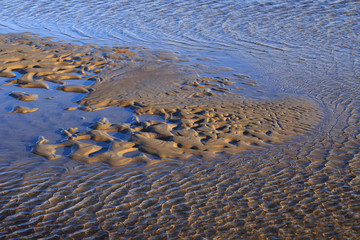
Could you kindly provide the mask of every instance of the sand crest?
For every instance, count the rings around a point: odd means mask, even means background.
[[[38,100],[38,95],[36,94],[29,94],[22,92],[13,92],[8,95],[11,96],[17,99],[17,100],[26,101],[34,101]]]
[[[17,106],[11,111],[9,112],[14,113],[29,113],[34,112],[38,110],[38,108],[30,108],[22,106]]]

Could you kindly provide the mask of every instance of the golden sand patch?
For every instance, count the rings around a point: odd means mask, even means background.
[[[109,123],[106,118],[91,125],[92,130],[83,132],[72,129],[63,131],[65,138],[60,144],[49,144],[42,136],[32,148],[32,152],[50,159],[54,159],[60,156],[56,151],[60,148],[67,148],[71,159],[89,162],[107,162],[115,166],[136,162],[141,164],[164,159],[212,158],[219,154],[233,155],[245,150],[257,149],[279,143],[286,139],[312,131],[322,118],[322,113],[318,105],[304,97],[285,96],[274,99],[251,100],[233,92],[242,88],[236,82],[255,88],[258,84],[244,75],[235,74],[233,78],[217,77],[201,77],[201,71],[195,66],[181,64],[181,59],[167,51],[140,51],[129,48],[98,49],[51,41],[10,35],[0,37],[0,77],[5,78],[4,86],[12,84],[21,87],[50,89],[48,83],[57,84],[56,90],[87,94],[79,103],[79,107],[70,107],[65,110],[79,109],[86,111],[100,110],[111,106],[128,107],[133,110],[134,115],[157,115],[161,121],[141,121],[137,120],[130,124]],[[20,100],[27,101],[37,100],[38,96],[20,92],[14,92],[10,95]],[[90,80],[95,80],[93,86],[86,86],[78,83],[72,84],[73,80]],[[13,112],[27,113],[38,110],[18,106]]]
[[[24,101],[34,101],[38,100],[38,95],[36,94],[29,94],[22,92],[13,92],[8,95],[11,96],[17,99],[17,100]]]
[[[16,36],[10,37],[8,36],[0,38],[0,77],[9,78],[4,85],[11,84],[15,84],[21,87],[39,87],[48,88],[45,81],[63,84],[65,80],[87,79],[89,72],[95,72],[104,65],[105,60],[99,56],[92,55],[90,51],[84,48],[70,44],[51,42],[43,42],[39,40],[28,38],[20,38]]]
[[[51,41],[48,39],[34,38],[27,36],[15,34],[0,35],[0,77],[4,78],[4,81],[0,83],[0,86],[14,85],[19,87],[28,88],[39,88],[50,89],[49,83],[60,85],[55,89],[67,92],[86,93],[89,91],[89,87],[70,83],[74,80],[95,80],[96,73],[100,72],[105,65],[111,59],[108,54],[101,53],[94,48],[84,47],[72,44]],[[10,95],[22,101],[36,100],[35,96],[22,92],[21,94],[16,92]],[[113,51],[117,53],[116,60],[122,59],[124,54],[131,55],[127,48],[121,49],[117,48]]]
[[[38,110],[38,108],[30,108],[22,106],[17,106],[11,111],[9,112],[14,113],[29,113],[34,112]]]
[[[135,112],[140,115],[145,114],[164,116],[164,121],[137,121],[131,124],[112,124],[105,118],[90,125],[92,130],[80,133],[73,130],[63,130],[65,138],[61,144],[53,145],[45,145],[43,140],[33,147],[33,152],[51,159],[56,157],[54,149],[62,147],[70,148],[69,158],[89,162],[107,162],[115,166],[123,165],[132,162],[147,163],[161,159],[186,159],[194,156],[206,159],[214,157],[218,154],[233,155],[242,151],[267,147],[281,142],[286,139],[310,132],[319,122],[322,117],[322,113],[312,101],[303,98],[285,97],[280,99],[257,102],[240,102],[236,102],[236,97],[223,97],[227,104],[212,102],[207,98],[208,104],[204,105],[204,99],[199,100],[203,105],[184,106],[167,108],[145,107],[139,107]],[[100,142],[104,141],[105,145],[100,146]],[[85,144],[84,140],[93,142]],[[117,137],[117,133],[121,133],[121,137]]]

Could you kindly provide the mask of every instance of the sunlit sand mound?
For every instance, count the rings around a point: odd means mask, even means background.
[[[88,104],[95,103],[105,105],[103,104],[119,105],[119,102],[126,100],[130,101],[147,102],[157,96],[165,93],[170,90],[178,88],[184,82],[188,79],[196,79],[197,75],[191,72],[187,73],[182,69],[173,63],[141,61],[143,62],[131,62],[123,64],[119,67],[115,66],[111,68],[105,68],[103,72],[98,75],[103,81],[94,85],[95,92],[87,97],[87,99],[83,102]],[[108,99],[118,101],[113,103],[107,102]],[[106,79],[112,79],[109,81]]]
[[[140,61],[122,62],[121,64],[105,67],[103,71],[98,74],[100,80],[92,85],[92,91],[79,103],[86,106],[83,110],[91,111],[103,106],[120,106],[124,107],[131,106],[142,106],[159,105],[173,103],[177,106],[187,105],[196,98],[229,93],[233,90],[243,89],[233,85],[238,81],[243,81],[246,77],[242,76],[234,78],[208,77],[200,77],[198,74],[199,70],[195,66],[182,65],[175,62],[162,61],[151,58]]]
[[[38,108],[30,108],[22,106],[17,106],[11,111],[9,112],[18,113],[29,113],[34,112],[38,110]]]
[[[63,133],[66,137],[62,144],[48,145],[41,139],[33,148],[33,152],[51,159],[59,157],[55,154],[55,149],[66,147],[70,149],[68,156],[73,159],[88,162],[107,162],[115,166],[123,165],[133,162],[144,164],[166,158],[179,159],[186,159],[195,156],[203,158],[212,158],[219,154],[232,155],[241,151],[268,147],[284,140],[310,132],[320,121],[322,114],[317,105],[307,99],[302,98],[286,97],[274,100],[262,101],[245,101],[233,96],[213,96],[213,100],[224,100],[220,103],[207,98],[201,98],[191,102],[195,105],[186,105],[175,107],[140,107],[136,109],[137,114],[159,115],[163,117],[164,121],[137,121],[131,124],[112,124],[105,118],[90,125],[92,130],[80,133],[75,130],[64,130]]]

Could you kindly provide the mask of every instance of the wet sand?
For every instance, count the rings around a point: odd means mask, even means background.
[[[87,237],[112,238],[225,238],[229,239],[248,238],[350,238],[358,235],[360,230],[356,223],[359,218],[359,135],[350,135],[337,146],[333,141],[346,131],[353,132],[353,127],[359,124],[359,114],[353,111],[347,119],[352,124],[340,126],[341,132],[337,131],[328,109],[317,101],[308,97],[288,94],[270,98],[265,95],[258,99],[246,98],[241,92],[256,87],[256,82],[241,74],[235,74],[231,77],[213,76],[202,76],[202,70],[188,63],[181,57],[166,51],[155,51],[136,48],[95,48],[18,35],[2,35],[0,46],[0,67],[1,87],[5,90],[11,86],[22,87],[20,91],[12,91],[8,95],[20,104],[4,114],[33,114],[43,106],[41,102],[57,99],[29,93],[25,90],[34,88],[46,91],[63,91],[63,94],[85,94],[71,105],[50,110],[66,112],[72,109],[79,118],[82,114],[97,112],[101,119],[67,127],[57,129],[28,143],[28,152],[17,155],[10,151],[1,153],[2,184],[0,209],[2,225],[0,236],[8,238],[27,236],[32,238],[57,236],[71,238]],[[134,118],[129,122],[110,120],[101,112],[110,109],[126,109]],[[84,83],[91,80],[91,85]]]

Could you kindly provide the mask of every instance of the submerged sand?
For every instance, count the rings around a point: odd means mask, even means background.
[[[239,92],[241,84],[253,87],[254,83],[246,76],[237,74],[232,77],[202,76],[201,71],[170,52],[144,50],[137,48],[93,48],[16,35],[1,35],[0,40],[0,69],[1,85],[5,90],[9,85],[21,87],[21,91],[12,92],[10,96],[22,102],[30,101],[36,105],[42,98],[26,92],[27,87],[85,94],[75,105],[58,111],[79,110],[90,112],[107,108],[126,108],[133,113],[134,119],[129,123],[109,121],[106,117],[88,124],[87,130],[80,130],[80,125],[61,129],[62,140],[58,141],[41,136],[29,147],[30,151],[46,159],[44,163],[65,171],[49,178],[46,171],[40,169],[40,174],[19,174],[23,188],[10,189],[19,182],[10,180],[5,183],[6,190],[1,192],[1,219],[5,227],[0,234],[10,234],[14,237],[28,234],[34,237],[46,236],[47,222],[54,233],[63,236],[82,237],[86,236],[109,237],[143,237],[160,236],[174,238],[192,236],[200,238],[206,237],[249,238],[284,237],[290,238],[306,236],[327,237],[325,231],[353,237],[359,230],[351,220],[358,219],[359,204],[355,201],[357,197],[359,177],[355,174],[360,165],[353,147],[355,140],[351,138],[343,144],[352,158],[345,163],[331,158],[333,153],[323,154],[329,147],[324,140],[320,149],[312,147],[318,141],[316,128],[324,121],[324,110],[316,101],[304,96],[283,95],[271,98],[264,96],[259,99],[246,98]],[[18,106],[8,114],[24,113],[31,114],[38,109]],[[12,164],[17,164],[21,170],[28,165],[15,162],[3,166],[4,173],[13,171]],[[92,85],[84,85],[81,81],[93,81]],[[51,180],[43,184],[43,175]],[[78,169],[75,161],[84,162]],[[321,227],[321,232],[316,232],[316,225]],[[339,176],[343,176],[342,182],[338,184]],[[339,154],[335,154],[339,158],[347,158]],[[101,165],[91,165],[97,161]]]
[[[159,158],[185,159],[193,157],[212,158],[219,154],[237,154],[242,150],[248,150],[271,146],[290,138],[311,132],[322,120],[322,111],[315,102],[303,97],[285,96],[272,99],[252,100],[232,93],[238,80],[247,84],[246,77],[222,78],[201,77],[195,67],[183,64],[176,55],[164,52],[143,52],[125,48],[115,48],[104,52],[74,45],[59,43],[5,37],[1,45],[0,76],[8,79],[3,85],[13,84],[23,88],[49,88],[47,82],[59,84],[55,89],[67,92],[88,93],[79,103],[79,109],[87,111],[99,110],[111,106],[127,107],[133,109],[135,115],[159,115],[163,121],[136,121],[130,124],[112,123],[94,124],[91,131],[79,133],[67,133],[63,143],[48,145],[45,140],[39,140],[32,148],[33,152],[49,159],[57,158],[56,148],[70,148],[69,158],[89,162],[108,162],[115,166],[123,165],[133,161],[146,163]],[[21,100],[37,100],[37,96],[31,95],[24,92],[14,92],[9,95]],[[18,106],[11,112],[20,113],[31,113],[38,109]],[[66,81],[90,79],[94,81],[93,85],[70,84]],[[124,133],[123,138],[111,137],[114,132]],[[108,142],[106,146],[100,147],[96,142]],[[94,143],[81,143],[85,139],[92,139]]]
[[[33,152],[51,159],[59,157],[54,154],[56,148],[67,147],[71,148],[69,155],[72,159],[90,162],[108,162],[112,165],[117,166],[127,164],[132,161],[144,163],[155,162],[157,158],[187,159],[195,156],[207,159],[213,158],[218,154],[235,155],[244,150],[258,149],[264,147],[270,147],[287,139],[309,133],[319,122],[322,116],[317,105],[307,99],[294,99],[290,97],[284,97],[280,99],[258,102],[245,101],[235,97],[229,97],[221,96],[214,102],[207,98],[203,98],[189,101],[188,105],[174,106],[170,104],[142,107],[136,108],[135,113],[140,114],[158,115],[163,117],[164,121],[136,121],[130,124],[121,124],[111,123],[105,118],[90,125],[91,130],[86,132],[73,132],[64,130],[65,142],[54,145],[45,145],[41,140],[34,146]],[[106,142],[106,146],[100,147],[96,142]],[[81,140],[93,140],[93,143],[81,143]],[[121,138],[115,137],[116,133],[123,133]]]

